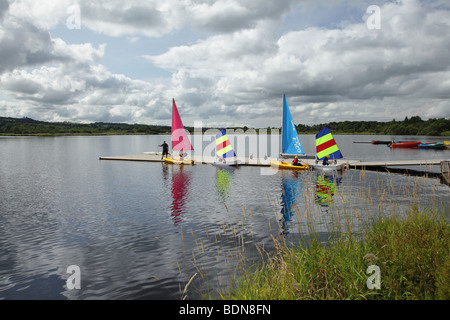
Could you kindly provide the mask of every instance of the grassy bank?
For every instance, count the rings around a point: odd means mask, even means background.
[[[231,289],[222,295],[222,299],[259,299],[263,300],[298,299],[450,299],[450,259],[449,250],[450,240],[448,224],[441,215],[428,210],[420,211],[414,207],[401,217],[380,218],[365,227],[363,231],[357,235],[353,234],[338,234],[329,242],[325,244],[316,236],[312,234],[295,248],[289,247],[282,242],[276,240],[276,251],[271,253],[261,252],[263,263],[257,267],[244,268],[238,279],[232,282]],[[372,274],[366,272],[370,265],[379,266],[381,280],[381,289],[369,289],[367,283]]]

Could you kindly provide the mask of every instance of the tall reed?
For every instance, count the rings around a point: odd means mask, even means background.
[[[243,207],[243,213],[234,213],[230,206],[227,210],[230,220],[217,226],[215,230],[205,229],[205,237],[202,241],[200,234],[190,233],[196,249],[192,254],[191,262],[195,268],[195,275],[188,274],[186,288],[180,288],[183,297],[194,297],[189,293],[197,289],[198,295],[204,298],[241,299],[448,299],[450,286],[449,229],[439,204],[435,203],[436,195],[427,195],[426,199],[420,192],[420,184],[429,183],[427,179],[416,177],[404,177],[397,181],[398,176],[390,173],[376,173],[374,184],[365,185],[366,173],[363,169],[350,175],[348,183],[335,189],[333,200],[326,206],[318,205],[314,177],[304,176],[304,184],[291,207],[293,215],[289,228],[297,228],[295,242],[284,236],[286,225],[278,218],[274,221],[273,217],[280,217],[281,200],[266,193],[267,201],[274,210],[265,211]],[[272,243],[254,245],[254,226],[258,218],[268,222],[268,231],[272,236]],[[378,265],[381,273],[381,290],[369,289],[367,285],[367,268],[372,264]],[[216,255],[209,254],[208,241],[212,242]],[[221,264],[217,273],[210,268],[213,263]],[[181,230],[181,237],[186,240],[188,233]]]
[[[284,245],[282,241],[274,240],[276,252],[265,256],[262,265],[246,270],[238,281],[234,282],[227,293],[221,296],[225,299],[396,299],[450,299],[449,289],[450,262],[449,247],[450,243],[449,228],[443,216],[429,210],[422,211],[413,206],[406,213],[406,217],[381,217],[366,227],[360,234],[340,233],[325,245],[316,234],[311,234],[295,248]],[[381,270],[381,290],[369,289],[367,285],[368,276],[367,269],[370,264],[376,264]]]

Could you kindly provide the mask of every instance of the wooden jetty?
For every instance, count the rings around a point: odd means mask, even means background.
[[[142,153],[143,154],[132,155],[112,156],[105,156],[98,158],[101,160],[109,160],[130,161],[135,161],[154,162],[163,162],[163,160],[161,160],[161,154],[157,155],[156,154],[152,154]]]
[[[442,179],[445,184],[450,185],[450,160],[445,161],[441,162],[441,169]]]
[[[156,162],[164,162],[164,160],[161,160],[161,153],[153,152],[143,152],[145,153],[134,155],[110,156],[103,156],[98,159],[103,160],[108,160],[131,161]],[[237,157],[242,165],[251,166],[270,166],[270,161],[275,159],[266,158],[268,159],[258,158]],[[194,160],[198,164],[211,164],[215,161],[215,157],[207,156],[199,157],[195,156],[187,158]]]
[[[450,161],[436,159],[434,160],[413,160],[379,161],[371,161],[349,160],[339,159],[341,160],[337,160],[338,164],[342,164],[348,168],[362,169],[368,167],[379,167],[402,166],[422,166],[424,167],[437,165],[441,165],[442,161],[447,163]],[[161,153],[153,152],[145,152],[135,155],[109,156],[103,156],[98,159],[103,160],[110,160],[133,161],[160,162],[164,162],[161,159]],[[247,165],[270,166],[270,161],[278,160],[274,158],[269,158],[237,157],[241,161],[243,165]],[[197,157],[195,156],[190,158],[199,163],[204,164],[208,164],[213,163],[215,158],[206,156],[202,157]],[[316,163],[314,159],[302,159],[301,161],[312,166]]]
[[[394,161],[366,161],[354,162],[350,164],[350,166],[358,168],[371,167],[376,167],[399,166],[421,166],[440,165],[443,160],[398,160]]]
[[[450,160],[408,160],[386,161],[371,161],[349,160],[339,159],[336,163],[344,165],[346,169],[355,169],[385,171],[397,173],[415,174],[440,177],[443,183],[450,185]],[[153,162],[164,162],[161,158],[161,152],[145,152],[135,155],[109,156],[103,156],[98,159],[102,160],[134,161]],[[270,167],[270,161],[278,160],[274,158],[237,157],[242,166],[261,166]],[[198,164],[212,164],[216,157],[193,157],[189,158],[194,160]],[[302,159],[302,162],[314,167],[315,159]],[[440,172],[432,172],[428,170],[419,170],[422,169],[428,169],[433,166],[440,166]],[[411,169],[412,166],[417,169]]]

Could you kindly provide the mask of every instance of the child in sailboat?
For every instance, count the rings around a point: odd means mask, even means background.
[[[296,166],[300,166],[301,164],[298,159],[298,155],[297,157],[296,155],[292,162],[292,165]]]
[[[326,155],[328,156],[324,157],[323,162],[324,167],[325,165],[328,166],[329,164],[328,160],[330,157],[330,155]]]

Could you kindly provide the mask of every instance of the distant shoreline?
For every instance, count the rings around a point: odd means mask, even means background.
[[[117,123],[109,123],[99,122],[86,124],[66,122],[50,122],[40,121],[29,118],[22,118],[0,117],[0,136],[59,136],[76,135],[80,136],[95,135],[171,135],[171,126]],[[299,124],[295,126],[299,134],[316,134],[325,126],[329,127],[333,134],[344,135],[386,135],[401,136],[405,135],[414,136],[450,136],[450,119],[445,118],[424,120],[417,116],[409,119],[406,117],[404,121],[397,121],[393,120],[389,122],[363,121],[351,121],[331,122],[324,124],[309,125]],[[242,127],[228,127],[227,130],[235,130],[234,134],[249,134],[248,130],[253,130],[257,135],[262,131],[267,134],[276,133],[281,133],[281,128],[270,127],[262,128],[251,128],[244,126]],[[185,129],[192,134],[198,134],[199,128],[186,126]],[[222,129],[213,127],[202,127],[201,130],[204,134],[207,130]]]

